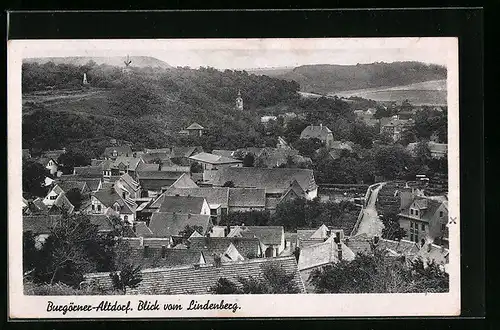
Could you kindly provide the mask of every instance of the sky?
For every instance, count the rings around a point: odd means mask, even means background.
[[[456,38],[319,38],[317,39],[171,39],[89,40],[17,40],[9,42],[17,43],[23,57],[104,56],[152,56],[174,66],[189,66],[193,68],[208,66],[220,69],[246,69],[257,68],[290,67],[309,64],[330,64],[351,65],[377,62],[416,61],[435,64],[446,65],[450,56],[456,55]]]

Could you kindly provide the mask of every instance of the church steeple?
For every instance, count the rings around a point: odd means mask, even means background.
[[[238,95],[236,99],[236,108],[239,110],[243,110],[243,99],[242,99],[240,90],[238,90]]]

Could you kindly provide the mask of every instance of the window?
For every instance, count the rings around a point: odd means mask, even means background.
[[[442,219],[443,215],[443,211],[440,211],[439,214],[439,215]]]
[[[410,209],[410,214],[413,215],[414,211],[413,209]]]
[[[53,196],[50,196],[50,200],[56,200],[57,199],[57,195]]]
[[[128,221],[128,215],[125,215],[124,217],[124,221]]]
[[[413,222],[410,222],[410,228],[413,228]]]
[[[166,248],[167,247],[163,246],[161,248],[161,257],[164,258],[166,257]]]
[[[95,206],[96,205],[92,204],[92,211],[95,211]]]
[[[102,209],[101,205],[99,205],[101,204],[97,205],[97,210],[100,212]]]
[[[125,199],[126,197],[126,192],[123,192],[122,194],[122,198]]]
[[[418,234],[415,234],[415,242],[418,243]]]
[[[410,234],[410,240],[413,241],[414,239],[414,235],[412,234]]]
[[[211,215],[217,215],[217,209],[211,209],[210,212]]]
[[[415,215],[418,216],[419,215],[419,211],[417,210],[415,210]]]
[[[425,224],[421,224],[421,230],[424,231],[425,231]]]
[[[446,224],[441,224],[441,231],[445,231],[446,227]]]

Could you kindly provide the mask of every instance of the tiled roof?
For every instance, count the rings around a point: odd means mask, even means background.
[[[259,239],[263,244],[268,245],[280,245],[284,236],[284,228],[281,226],[235,226],[231,228],[231,232],[226,236],[231,237],[255,237]]]
[[[141,237],[152,237],[153,235],[152,231],[147,227],[146,223],[141,221],[138,221],[134,223],[136,236]]]
[[[172,150],[171,157],[174,158],[178,158],[189,157],[198,152],[201,152],[203,148],[199,147],[173,147]]]
[[[85,182],[91,191],[97,191],[101,182],[101,178],[86,178],[76,175],[61,175],[61,176],[57,178],[57,183],[59,183],[63,181],[74,181]]]
[[[232,150],[220,150],[214,149],[213,151],[212,149],[212,154],[217,155],[224,156],[230,158],[234,157],[233,156],[234,151]]]
[[[142,163],[143,162],[139,163],[136,169],[138,171],[159,171],[159,164],[152,164]]]
[[[107,215],[101,214],[88,214],[91,223],[98,226],[98,230],[102,232],[107,232],[115,230],[111,221]]]
[[[152,247],[150,245],[146,256],[144,252],[144,247],[139,247],[132,249],[131,256],[130,256],[135,265],[141,265],[143,269],[146,269],[155,267],[172,267],[199,264],[202,259],[202,252],[188,250],[167,248],[163,249],[161,247]]]
[[[201,226],[204,230],[203,235],[209,226],[210,220],[210,215],[192,214],[177,214],[170,213],[156,212],[152,214],[149,226],[155,237],[162,237],[179,236],[179,232],[185,229],[186,225],[195,226]]]
[[[50,234],[51,230],[51,227],[53,227],[57,221],[61,219],[61,215],[50,215],[44,214],[46,215],[35,215],[23,216],[23,232],[27,232],[30,231],[34,234]]]
[[[327,136],[332,134],[332,131],[327,127],[323,125],[319,126],[310,125],[305,128],[301,133],[300,138],[302,139],[313,138],[317,138],[321,140],[326,140]]]
[[[177,196],[175,195],[183,196],[204,197],[209,205],[218,204],[227,209],[229,197],[229,187],[212,187],[210,188],[206,187],[204,188],[170,188],[166,190],[164,194],[170,196]]]
[[[417,243],[405,240],[396,241],[384,239],[379,239],[379,241],[375,248],[379,249],[388,250],[397,254],[407,256],[405,257],[412,258],[419,253],[420,248]]]
[[[39,212],[43,213],[48,212],[48,207],[43,203],[43,199],[39,198],[38,198],[34,200],[33,201],[29,206],[30,210],[35,213],[39,213]]]
[[[244,167],[227,167],[219,170],[215,177],[213,184],[216,186],[221,186],[228,181],[232,181],[236,187],[259,188],[266,189],[266,193],[282,193],[289,187],[293,180],[297,180],[302,189],[311,191],[317,188],[312,170],[304,169],[278,168],[266,168]]]
[[[418,252],[415,256],[415,258],[421,258],[426,265],[430,261],[434,261],[439,264],[444,264],[448,263],[449,254],[449,250],[443,247],[433,244],[428,243],[421,247]]]
[[[221,255],[226,251],[232,243],[235,247],[244,258],[254,257],[258,257],[261,255],[260,246],[260,242],[258,238],[244,237],[243,238],[237,237],[193,237],[189,239],[190,244],[188,249],[195,250],[199,250],[204,252],[204,255],[208,263],[213,263],[214,255]]]
[[[303,270],[324,265],[331,263],[339,262],[338,253],[338,247],[334,240],[333,236],[323,243],[316,244],[301,248],[298,262],[298,266],[299,270]],[[343,243],[341,243],[342,253],[342,260],[353,260],[355,257],[355,253],[348,247]]]
[[[280,257],[278,258],[261,258],[236,262],[224,263],[219,267],[212,265],[188,266],[181,266],[173,268],[160,268],[142,271],[142,280],[137,288],[129,290],[129,294],[155,294],[159,295],[172,294],[209,294],[209,289],[216,284],[219,278],[225,278],[238,284],[237,278],[242,277],[246,278],[251,277],[263,278],[263,270],[266,265],[276,265],[281,268],[287,274],[293,274],[295,283],[301,293],[305,293],[304,285],[299,273],[296,262],[294,257]],[[94,281],[103,286],[107,287],[111,287],[112,283],[108,273],[85,274],[86,281]]]
[[[115,146],[113,147],[109,147],[105,148],[103,155],[105,157],[113,157],[113,152],[116,151],[118,156],[124,155],[125,156],[130,156],[134,153],[133,152],[130,146]]]
[[[140,171],[142,172],[137,172],[137,176],[139,181],[141,185],[144,190],[160,191],[162,187],[170,186],[184,173],[178,172],[151,171]]]
[[[141,161],[141,158],[137,158],[129,156],[125,156],[121,155],[123,156],[118,156],[114,162],[112,163],[111,168],[118,168],[120,164],[124,164],[128,169],[134,171],[136,170],[138,165]]]
[[[171,155],[170,150],[167,154],[167,152],[156,152],[148,153],[141,155],[141,157],[145,163],[152,163],[156,160],[160,160],[162,162],[166,161],[170,161]]]
[[[44,157],[40,157],[35,161],[38,163],[42,164],[43,166],[47,166],[49,161],[53,158]]]
[[[420,220],[430,222],[439,207],[443,204],[447,205],[447,202],[434,198],[430,198],[426,196],[416,196],[413,201],[417,203],[419,207],[423,208],[419,217]],[[399,215],[402,215],[408,217],[412,217],[409,212],[410,206],[414,203],[410,203],[408,207],[402,210]]]
[[[60,150],[53,150],[47,151],[42,153],[42,157],[49,158],[53,159],[53,160],[57,161],[60,156],[66,152],[66,151],[62,149]]]
[[[93,178],[101,178],[103,175],[103,171],[101,167],[99,166],[86,166],[84,167],[74,167],[74,175],[77,175],[82,177]]]
[[[57,184],[63,191],[67,193],[68,192],[73,189],[78,189],[79,192],[82,193],[84,192],[87,185],[85,181],[73,181],[66,180],[62,181],[58,181]]]
[[[237,159],[227,157],[203,152],[192,156],[188,158],[195,161],[197,161],[212,164],[231,164],[242,163],[242,161]]]
[[[173,212],[185,214],[201,214],[205,199],[203,197],[185,196],[165,196],[162,202],[160,207],[159,212]]]
[[[56,199],[49,211],[53,211],[53,209],[65,210],[69,213],[72,213],[74,209],[74,205],[69,201],[65,193],[61,192]]]
[[[201,130],[205,128],[197,123],[192,123],[191,125],[186,128],[186,130]]]
[[[349,238],[349,239],[345,241],[345,243],[356,255],[358,254],[362,254],[369,255],[373,253],[371,244],[372,240],[368,237],[369,236],[365,233],[350,237]]]
[[[117,201],[121,208],[120,213],[126,214],[130,214],[134,212],[137,207],[136,203],[131,202],[127,202],[117,194],[115,189],[104,188],[94,193],[94,195],[101,203],[107,207],[112,207]]]
[[[263,189],[253,188],[229,188],[229,199],[228,203],[229,207],[265,207],[266,203],[266,198],[265,193],[267,192]]]

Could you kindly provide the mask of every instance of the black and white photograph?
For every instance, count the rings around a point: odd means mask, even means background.
[[[328,313],[326,305],[345,305],[335,313],[350,315],[360,314],[358,301],[374,301],[363,315],[377,315],[381,309],[404,315],[423,312],[404,309],[417,304],[427,313],[460,314],[460,232],[454,215],[459,211],[458,153],[458,44],[455,38],[314,38],[306,39],[18,40],[10,43],[11,94],[19,100],[9,101],[9,147],[19,150],[9,158],[9,175],[18,177],[9,194],[19,199],[9,213],[9,245],[22,253],[10,257],[10,280],[23,304],[16,312],[54,317],[80,317],[88,309],[114,315],[163,316],[171,312],[235,317],[248,299],[263,299],[245,310],[245,316],[284,313],[287,303],[309,305],[321,315]],[[275,306],[272,299],[282,299],[284,306]]]

